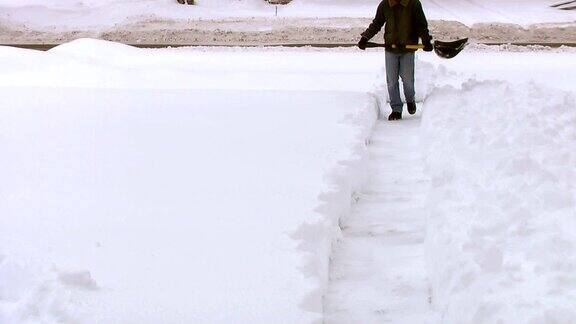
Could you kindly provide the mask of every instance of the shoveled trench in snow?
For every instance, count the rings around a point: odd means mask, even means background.
[[[431,323],[430,287],[427,274],[424,239],[426,222],[425,199],[428,189],[427,177],[423,174],[419,143],[420,115],[415,115],[397,123],[379,122],[369,142],[369,180],[364,188],[359,192],[351,212],[339,222],[344,234],[339,243],[335,245],[331,260],[331,281],[326,298],[326,323],[393,323],[398,324]]]
[[[342,236],[334,246],[331,259],[330,282],[325,300],[325,323],[341,324],[355,322],[368,323],[434,323],[431,302],[430,282],[427,273],[425,251],[426,198],[428,191],[428,177],[423,173],[419,133],[421,115],[407,116],[400,122],[385,122],[388,109],[385,76],[383,68],[372,93],[379,101],[380,120],[370,137],[368,148],[368,181],[355,195],[354,204],[349,213],[345,214],[340,221]],[[435,90],[437,79],[455,76],[453,72],[436,68],[431,64],[417,60],[416,98],[420,109],[425,98]]]
[[[374,134],[369,182],[358,195],[357,202],[341,222],[343,236],[335,247],[327,306],[327,323],[349,323],[356,320],[366,323],[433,323],[468,324],[501,322],[528,323],[571,323],[575,316],[573,306],[576,301],[573,270],[576,266],[575,241],[571,233],[576,213],[576,180],[574,172],[576,164],[576,94],[573,90],[574,76],[563,73],[563,67],[573,65],[572,54],[558,53],[547,57],[541,53],[491,53],[468,55],[435,67],[419,61],[417,75],[425,79],[418,85],[425,98],[422,127],[414,127],[414,119],[379,124]],[[488,69],[478,70],[470,59],[481,64],[485,59]],[[555,81],[549,85],[542,85],[546,72]],[[465,81],[469,78],[479,78],[487,81]],[[454,67],[455,71],[446,70],[447,65]],[[383,184],[386,190],[374,190]],[[411,154],[415,160],[404,159]],[[525,69],[532,63],[535,69]],[[428,269],[419,268],[427,263]]]

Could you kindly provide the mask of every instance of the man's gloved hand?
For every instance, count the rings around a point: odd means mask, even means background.
[[[427,52],[429,52],[433,50],[433,46],[431,42],[432,37],[430,36],[425,38],[424,39],[423,37],[422,42],[424,46],[423,50]]]
[[[368,43],[368,38],[364,37],[361,37],[360,41],[359,41],[357,46],[362,50],[365,50],[366,49],[367,41]]]

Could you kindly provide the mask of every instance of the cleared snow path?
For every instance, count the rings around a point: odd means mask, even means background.
[[[424,234],[425,230],[424,199],[428,183],[422,171],[419,146],[419,131],[420,117],[407,117],[399,122],[380,122],[376,127],[369,148],[370,179],[364,191],[358,195],[358,199],[349,216],[341,221],[342,238],[334,248],[330,276],[331,280],[325,302],[325,323],[426,323],[429,316],[429,292],[424,255]]]

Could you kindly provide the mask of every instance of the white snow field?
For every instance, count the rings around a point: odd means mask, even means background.
[[[322,321],[322,298],[328,278],[328,261],[339,218],[350,204],[351,192],[362,183],[365,140],[376,116],[374,98],[366,94],[382,61],[381,53],[365,54],[361,60],[357,53],[280,52],[139,50],[123,45],[91,40],[79,40],[45,53],[0,47],[3,74],[0,78],[1,161],[0,226],[0,323],[308,323]]]
[[[576,75],[565,72],[576,69],[574,50],[503,52],[491,49],[466,50],[452,60],[440,60],[432,54],[418,53],[417,72],[418,113],[399,122],[376,121],[378,106],[382,117],[387,116],[383,52],[348,49],[191,48],[152,50],[136,49],[119,44],[83,39],[43,52],[0,47],[0,141],[4,154],[0,167],[0,323],[357,323],[404,323],[471,324],[483,323],[570,324],[576,316],[576,237],[571,233],[576,215]]]
[[[102,0],[96,1],[74,0],[1,0],[0,5],[0,19],[11,22],[22,23],[33,28],[69,27],[80,28],[86,27],[97,28],[106,28],[123,23],[145,20],[172,19],[214,19],[258,17],[283,18],[373,17],[379,0],[294,0],[288,5],[276,7],[268,4],[263,0],[197,0],[194,6],[180,5],[174,0]],[[468,25],[476,23],[487,22],[513,23],[521,25],[544,23],[557,23],[576,22],[576,15],[573,10],[560,10],[549,6],[563,2],[559,0],[501,0],[494,2],[479,0],[422,0],[428,19],[449,20],[458,21]]]

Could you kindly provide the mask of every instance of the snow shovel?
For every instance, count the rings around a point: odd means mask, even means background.
[[[449,59],[454,57],[461,52],[468,42],[468,38],[458,40],[454,41],[434,41],[433,45],[434,51],[437,55],[443,58]],[[385,44],[376,43],[372,42],[368,42],[366,45],[367,48],[386,47]],[[424,48],[424,45],[420,44],[415,45],[406,45],[406,49],[413,49],[415,50]],[[395,49],[395,44],[391,46]]]

